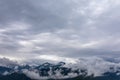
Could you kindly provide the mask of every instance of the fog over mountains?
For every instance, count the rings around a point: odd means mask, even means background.
[[[30,63],[32,64],[20,64],[14,61],[12,61],[6,58],[0,59],[3,62],[1,63],[0,64],[0,79],[4,79],[4,77],[8,79],[8,78],[17,80],[18,77],[23,76],[21,77],[35,80],[47,80],[52,79],[52,80],[56,79],[60,80],[69,79],[80,80],[84,80],[93,79],[98,80],[100,79],[98,78],[103,78],[99,80],[104,80],[105,80],[107,76],[108,80],[110,78],[114,78],[112,79],[116,80],[120,78],[120,63],[113,61],[106,60],[102,58],[92,57],[92,59],[90,58],[81,58],[74,63],[57,62],[52,63],[46,62],[47,63],[35,64],[37,65]],[[112,76],[114,77],[111,77]]]

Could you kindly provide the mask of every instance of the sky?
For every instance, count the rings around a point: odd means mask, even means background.
[[[120,57],[120,24],[120,0],[0,0],[0,57],[5,57],[14,60],[24,61],[25,60],[33,60],[37,59],[46,60],[58,61],[63,60],[74,62],[75,59],[81,57],[91,57],[95,56],[110,57]]]

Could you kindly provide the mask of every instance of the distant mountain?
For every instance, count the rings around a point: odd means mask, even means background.
[[[47,62],[37,66],[21,65],[15,65],[11,67],[12,66],[0,66],[0,80],[120,80],[120,74],[119,76],[120,70],[119,66],[116,71],[115,69],[117,68],[111,67],[109,69],[109,71],[107,71],[100,76],[94,76],[94,74],[88,75],[88,73],[87,69],[72,68],[68,67],[67,67],[65,62],[60,62],[57,64],[52,64]]]

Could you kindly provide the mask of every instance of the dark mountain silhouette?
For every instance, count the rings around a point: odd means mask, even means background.
[[[24,74],[16,73],[11,73],[13,74],[3,76],[3,75],[0,76],[0,80],[33,80],[31,79]]]
[[[33,78],[31,79],[32,76],[28,76],[27,73],[35,72],[36,73],[41,77],[48,77],[47,79],[41,79],[44,80],[120,80],[119,69],[118,67],[118,71],[114,71],[114,69],[112,66],[110,69],[111,71],[106,72],[101,76],[99,76],[95,77],[94,74],[93,74],[89,76],[87,74],[87,70],[83,69],[79,70],[81,69],[77,69],[73,70],[72,68],[65,67],[64,65],[66,64],[63,62],[61,62],[57,64],[45,63],[38,66],[31,66],[27,65],[19,66],[10,67],[6,66],[0,66],[0,80],[42,80],[40,79],[35,79]],[[57,78],[49,77],[51,75],[53,75],[53,76],[57,74],[56,71],[58,71],[63,77],[59,78],[61,77]],[[69,73],[77,74],[77,76],[71,77],[72,76],[63,78],[65,76],[68,76]],[[26,73],[24,73],[24,69],[25,70],[29,71]],[[7,72],[7,74],[4,73]]]

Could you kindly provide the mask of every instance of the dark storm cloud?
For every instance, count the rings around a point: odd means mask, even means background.
[[[27,57],[31,58],[31,56],[34,57],[42,55],[53,55],[65,57],[70,57],[91,56],[112,55],[116,54],[116,57],[119,53],[120,45],[119,30],[119,24],[120,18],[119,17],[120,10],[119,12],[120,5],[119,7],[120,2],[119,0],[113,1],[115,0],[100,0],[102,1],[94,0],[75,0],[77,1],[71,0],[51,0],[53,1],[47,0],[35,0],[37,1],[29,0],[0,0],[0,48],[1,54],[0,52],[1,57],[4,56],[8,57],[15,58],[19,56],[25,59]]]

